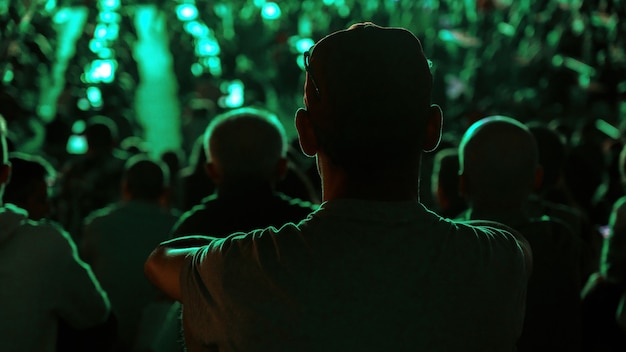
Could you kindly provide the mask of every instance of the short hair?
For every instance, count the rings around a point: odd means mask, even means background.
[[[161,160],[151,160],[148,156],[139,154],[131,157],[126,161],[123,177],[126,184],[126,189],[134,199],[153,200],[158,199],[169,185],[170,179],[169,171],[166,165]]]
[[[11,180],[6,184],[3,200],[8,203],[12,203],[18,205],[25,203],[34,190],[33,186],[36,182],[43,181],[49,186],[56,176],[56,171],[49,162],[39,156],[16,152],[9,153],[9,161],[11,164]]]
[[[118,137],[118,131],[117,126],[114,120],[105,116],[98,115],[92,117],[88,120],[86,129],[84,133],[89,147],[98,150],[111,148]]]
[[[532,190],[536,169],[538,165],[538,152],[536,143],[528,128],[517,120],[503,116],[492,116],[477,121],[465,132],[459,147],[459,161],[460,173],[467,175],[472,199],[480,198],[484,201],[505,200],[516,201],[527,197]]]
[[[278,161],[286,156],[287,145],[285,131],[277,116],[268,111],[257,108],[247,107],[233,110],[218,116],[209,123],[204,136],[204,145],[208,162],[217,162],[225,179],[233,181],[252,180],[271,180],[275,173],[276,165]]]
[[[305,58],[306,75],[305,94],[305,103],[312,116],[318,144],[331,161],[347,170],[365,170],[372,158],[389,166],[411,162],[421,154],[426,122],[431,101],[432,79],[429,61],[424,54],[420,40],[405,28],[381,27],[370,22],[355,24],[347,29],[332,33],[315,44]]]

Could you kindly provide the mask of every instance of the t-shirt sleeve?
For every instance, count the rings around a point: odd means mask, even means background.
[[[105,321],[110,312],[110,303],[107,295],[98,282],[89,265],[82,261],[78,255],[76,246],[66,231],[55,231],[49,235],[55,237],[53,244],[57,247],[58,259],[58,276],[55,281],[57,307],[56,312],[61,318],[73,327],[78,329],[89,328]]]

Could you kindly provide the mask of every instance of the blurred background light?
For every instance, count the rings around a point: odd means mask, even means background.
[[[263,4],[261,14],[263,18],[269,20],[273,20],[277,19],[281,17],[281,10],[278,4],[274,2],[268,2]]]
[[[196,6],[192,4],[181,4],[176,7],[176,12],[177,16],[180,21],[190,21],[194,20],[198,18],[198,10]]]

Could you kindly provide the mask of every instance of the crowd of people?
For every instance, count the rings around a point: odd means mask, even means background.
[[[114,105],[74,115],[73,100],[59,100],[59,115],[47,123],[35,117],[34,99],[19,99],[31,73],[3,82],[0,232],[0,311],[4,317],[0,334],[0,351],[311,351],[332,350],[523,351],[556,350],[590,352],[626,350],[626,158],[619,75],[626,66],[619,45],[623,5],[609,1],[530,2],[478,1],[475,7],[450,1],[401,2],[306,1],[283,6],[285,19],[298,13],[297,23],[312,26],[307,35],[320,39],[302,54],[303,75],[289,52],[258,50],[259,46],[289,34],[288,20],[256,24],[254,17],[233,23],[239,44],[223,45],[225,72],[254,82],[267,81],[240,109],[223,109],[195,103],[210,101],[214,77],[191,78],[174,64],[182,101],[188,101],[182,122],[183,145],[155,157],[142,138],[141,129],[125,112],[128,87],[111,83]],[[241,72],[227,66],[240,53],[260,69]],[[383,23],[407,23],[401,27],[382,27],[369,22],[350,25],[356,13]],[[215,26],[219,41],[228,42],[224,10],[210,9],[223,17]],[[85,138],[86,152],[68,154],[68,139]],[[269,26],[255,47],[245,46],[257,25]],[[16,60],[20,51],[12,48],[9,61],[14,69],[35,63]],[[258,3],[249,1],[232,12],[241,17]],[[291,123],[294,96],[305,96]],[[8,24],[17,17],[15,8],[4,17],[0,8],[0,19]],[[84,131],[71,131],[77,120],[85,120]]]

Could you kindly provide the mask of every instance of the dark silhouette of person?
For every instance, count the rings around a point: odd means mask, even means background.
[[[285,351],[410,351],[421,350],[512,351],[522,328],[526,287],[532,259],[527,242],[514,231],[494,222],[456,223],[429,211],[419,201],[419,172],[422,152],[435,149],[441,136],[442,111],[431,103],[432,76],[419,39],[406,29],[381,27],[371,23],[360,23],[322,38],[305,56],[304,108],[297,111],[295,121],[303,153],[316,158],[323,189],[321,207],[300,223],[233,234],[221,239],[193,235],[162,243],[149,257],[144,268],[150,280],[172,298],[182,302],[185,343],[189,351],[210,350]]]
[[[14,204],[28,212],[28,218],[32,220],[40,220],[49,217],[51,212],[50,192],[50,188],[56,176],[56,172],[50,163],[43,158],[38,156],[16,152],[9,153],[9,162],[11,163],[12,177],[8,184],[6,185],[4,195],[4,202]]]
[[[59,220],[75,239],[79,239],[82,223],[85,217],[91,212],[119,200],[121,179],[127,155],[121,153],[116,147],[117,134],[114,122],[109,118],[102,116],[95,116],[88,120],[86,129],[84,133],[88,147],[86,154],[79,156],[75,159],[67,162],[62,169],[60,174],[59,215]]]
[[[155,245],[168,238],[169,230],[178,219],[179,214],[163,206],[163,202],[169,183],[169,171],[163,162],[150,160],[146,155],[135,155],[127,161],[121,183],[121,201],[90,213],[85,220],[80,246],[81,257],[92,266],[94,273],[108,293],[113,310],[117,318],[119,338],[116,345],[116,351],[130,351],[135,345],[144,307],[160,296],[159,292],[149,283],[143,274],[142,264]]]
[[[224,237],[236,231],[248,231],[269,226],[279,227],[288,222],[299,222],[315,209],[311,203],[292,198],[276,190],[276,185],[286,174],[287,168],[285,132],[277,117],[265,111],[255,108],[243,108],[228,112],[215,118],[208,126],[205,135],[205,149],[208,159],[206,166],[207,173],[216,187],[216,192],[184,214],[173,230],[173,236],[178,237],[189,234],[205,234],[217,237]]]
[[[2,314],[0,334],[0,351],[56,351],[60,342],[57,337],[62,325],[78,331],[85,331],[103,324],[111,316],[109,299],[88,265],[79,258],[74,242],[66,231],[52,224],[45,222],[38,222],[28,219],[26,211],[6,202],[0,206],[0,278],[2,285],[0,292],[0,310]],[[6,126],[4,118],[0,117],[0,196],[9,180],[11,172],[11,167],[8,161],[6,139]],[[99,351],[98,345],[89,350]]]
[[[531,245],[533,256],[533,272],[529,280],[526,313],[523,332],[518,345],[518,351],[558,350],[581,351],[581,309],[580,294],[582,287],[582,271],[583,267],[582,240],[577,236],[560,220],[546,216],[535,217],[528,211],[528,199],[531,192],[541,183],[542,169],[538,162],[538,153],[534,138],[526,126],[514,119],[502,116],[491,116],[474,123],[465,133],[459,146],[460,164],[460,190],[468,199],[469,209],[462,219],[482,219],[496,221],[507,225],[521,232]]]

